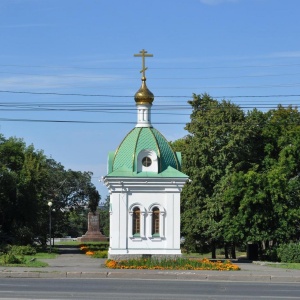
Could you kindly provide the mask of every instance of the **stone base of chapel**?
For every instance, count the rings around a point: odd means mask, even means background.
[[[108,257],[109,259],[118,260],[124,260],[141,258],[145,258],[164,259],[172,259],[181,258],[182,256],[181,252],[180,250],[170,251],[170,253],[166,253],[168,252],[163,250],[159,253],[161,251],[155,251],[154,250],[152,254],[151,251],[145,251],[145,253],[115,253],[119,251],[110,251],[109,249],[108,253]]]
[[[86,234],[81,237],[79,237],[76,239],[80,242],[95,242],[108,241],[108,238],[105,236],[99,231],[100,232],[91,231],[87,231]]]

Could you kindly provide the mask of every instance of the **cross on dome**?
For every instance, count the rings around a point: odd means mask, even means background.
[[[146,52],[143,48],[139,53],[140,54],[134,54],[134,57],[142,57],[142,70],[139,72],[143,74],[143,78],[145,78],[145,71],[149,68],[145,67],[145,57],[153,57],[153,54],[148,54],[147,51]]]
[[[153,54],[149,54],[143,49],[138,53],[140,54],[134,54],[135,57],[142,57],[142,70],[139,72],[142,73],[142,84],[140,88],[136,93],[134,97],[137,107],[137,113],[138,113],[137,117],[138,121],[136,127],[152,127],[151,122],[151,109],[152,103],[154,100],[154,96],[152,92],[147,88],[146,82],[145,71],[148,69],[145,65],[145,58],[148,57],[153,57]]]

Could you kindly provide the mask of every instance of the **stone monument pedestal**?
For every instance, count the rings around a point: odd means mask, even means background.
[[[100,216],[99,212],[94,212],[96,213],[90,212],[88,214],[88,230],[84,236],[78,238],[77,240],[81,242],[91,242],[106,241],[109,239],[103,235],[100,231],[100,226],[99,219],[100,221]]]

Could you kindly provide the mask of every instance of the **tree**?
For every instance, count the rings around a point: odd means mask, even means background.
[[[83,234],[86,223],[85,213],[88,209],[94,212],[97,208],[101,198],[95,187],[91,182],[92,172],[82,172],[70,170],[65,170],[61,164],[57,163],[52,159],[47,161],[50,167],[48,174],[49,181],[45,188],[46,194],[53,203],[52,207],[55,211],[53,215],[56,229],[55,236],[79,236]]]
[[[107,237],[109,237],[110,236],[109,231],[109,212],[110,202],[110,198],[111,197],[107,196],[104,203],[103,202],[103,206],[100,206],[99,212],[100,216],[100,229],[103,234]]]
[[[2,175],[1,178],[1,189],[0,200],[1,206],[0,213],[2,217],[0,220],[2,230],[6,233],[10,240],[20,241],[26,243],[30,242],[34,239],[33,226],[33,220],[37,220],[38,216],[38,209],[41,199],[38,193],[38,188],[41,178],[41,165],[44,158],[42,152],[35,152],[32,146],[27,147],[21,139],[11,138],[9,139],[2,139],[0,146],[0,166]]]
[[[15,138],[6,139],[0,134],[0,235],[4,237],[6,242],[25,244],[33,243],[34,240],[39,239],[42,244],[46,244],[49,222],[49,208],[47,204],[50,199],[53,203],[53,218],[54,224],[53,228],[57,230],[56,234],[65,234],[71,230],[69,223],[69,215],[73,212],[80,213],[86,206],[94,211],[100,200],[100,196],[95,187],[91,182],[92,172],[81,172],[69,170],[66,171],[62,165],[54,160],[46,157],[42,151],[36,151],[32,145],[26,146],[23,140]]]
[[[170,144],[174,149],[182,152],[183,160],[183,172],[189,175],[191,180],[183,189],[181,206],[182,212],[182,232],[185,236],[186,246],[190,249],[204,249],[209,245],[213,252],[212,256],[215,257],[214,247],[225,244],[225,249],[230,245],[232,252],[231,257],[235,257],[234,245],[252,242],[258,243],[262,250],[270,245],[299,240],[300,218],[300,116],[297,108],[280,106],[265,113],[255,110],[245,113],[237,106],[225,100],[218,102],[205,93],[194,97],[189,103],[193,109],[190,122],[186,127],[189,133],[186,137]]]
[[[211,256],[215,257],[215,250],[216,246],[230,243],[234,249],[236,241],[233,235],[223,235],[227,225],[222,221],[224,213],[225,204],[223,196],[226,180],[224,179],[234,172],[250,169],[255,164],[257,159],[253,157],[253,149],[257,150],[260,157],[262,151],[258,147],[256,141],[258,137],[258,130],[255,124],[248,125],[245,113],[237,106],[225,100],[219,101],[212,99],[208,94],[195,96],[189,103],[193,109],[191,116],[191,122],[187,124],[186,128],[190,134],[185,138],[185,149],[183,152],[183,172],[189,175],[192,181],[185,186],[182,193],[182,229],[187,241],[197,241],[197,245],[203,246],[209,244],[213,252]],[[187,245],[191,247],[194,245]]]

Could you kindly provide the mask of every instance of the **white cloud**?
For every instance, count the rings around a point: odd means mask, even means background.
[[[102,76],[82,74],[61,74],[56,76],[54,75],[20,75],[1,77],[0,84],[0,89],[25,89],[51,89],[71,87],[77,87],[95,85],[105,82],[107,83],[119,79],[115,76],[106,76],[104,75]]]
[[[217,5],[223,3],[233,3],[241,1],[239,0],[200,0],[201,3],[209,5]]]
[[[284,52],[281,52],[271,53],[269,56],[273,58],[299,58],[300,56],[300,51],[288,51]]]
[[[4,25],[0,26],[1,29],[11,29],[22,28],[26,28],[43,27],[48,27],[53,26],[55,25],[47,24],[43,24],[41,23],[35,24],[31,23],[33,24],[18,24]]]

